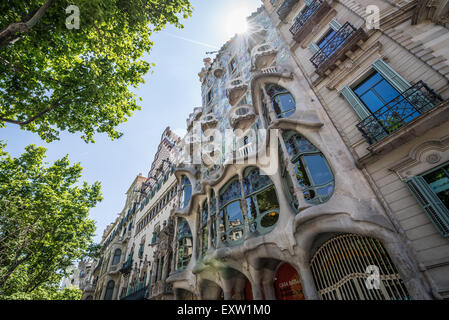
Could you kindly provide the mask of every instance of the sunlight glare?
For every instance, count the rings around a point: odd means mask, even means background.
[[[246,18],[248,14],[247,15],[247,10],[243,10],[242,8],[237,8],[239,9],[230,10],[230,12],[226,18],[226,36],[229,38],[233,37],[236,34],[241,34],[246,32],[248,28],[248,26]]]

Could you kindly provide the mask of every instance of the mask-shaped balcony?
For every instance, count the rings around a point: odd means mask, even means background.
[[[231,127],[235,130],[239,129],[243,131],[247,129],[251,126],[254,121],[256,117],[253,106],[249,105],[240,105],[231,109],[229,113],[229,121],[231,125]]]
[[[282,5],[281,5],[277,11],[277,13],[279,16],[280,20],[285,20],[285,19],[289,14],[294,6],[298,3],[298,0],[285,0]]]
[[[204,132],[209,129],[213,129],[216,128],[218,121],[216,118],[215,114],[211,113],[210,113],[203,116],[202,117],[200,121],[202,130]]]
[[[337,66],[337,61],[342,61],[346,59],[346,53],[354,50],[361,45],[362,42],[369,38],[361,26],[358,30],[347,21],[339,30],[335,32],[331,38],[314,54],[310,60],[316,68],[315,72],[321,76],[325,75],[326,71],[335,69]]]
[[[196,107],[195,109],[194,107],[193,116],[193,121],[197,121],[200,117],[202,114],[202,107]]]
[[[252,64],[253,70],[259,70],[270,66],[273,62],[276,56],[277,52],[277,50],[269,43],[262,43],[254,48],[252,51]]]
[[[212,70],[212,74],[217,78],[221,78],[224,72],[224,70],[223,68],[218,61],[214,63]]]
[[[322,18],[330,11],[331,7],[326,0],[315,0],[304,8],[298,15],[295,20],[290,30],[292,34],[295,41],[300,42],[308,35],[312,33],[314,27],[319,24]]]
[[[229,101],[231,105],[235,105],[235,104],[246,92],[248,88],[248,84],[240,77],[239,77],[230,81],[227,86],[227,96]]]

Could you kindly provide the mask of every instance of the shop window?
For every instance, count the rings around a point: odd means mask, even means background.
[[[423,208],[439,232],[445,237],[449,237],[449,163],[447,163],[419,176],[412,177],[406,180],[406,184],[409,189],[417,201]]]
[[[323,154],[312,144],[306,139],[294,131],[287,131],[282,134],[286,145],[287,151],[294,166],[296,175],[296,179],[303,191],[305,200],[310,203],[315,204],[325,203],[331,196],[334,190],[334,178],[330,168]],[[284,167],[283,176],[287,174]]]
[[[186,268],[192,256],[193,248],[193,243],[192,234],[189,225],[185,219],[181,218],[179,221],[178,234],[177,232],[178,250],[178,257],[177,268],[180,269]]]
[[[235,176],[220,190],[219,197],[219,201],[220,223],[219,228],[221,236],[221,240],[225,243],[232,245],[233,244],[240,244],[244,239],[245,227],[244,229],[243,215],[241,207],[241,185],[237,176]]]
[[[289,91],[282,87],[278,85],[274,84],[267,84],[265,89],[268,95],[270,96],[274,110],[276,114],[277,118],[287,118],[295,112],[296,108],[295,100]]]
[[[245,196],[247,207],[247,217],[250,231],[259,234],[263,234],[267,233],[273,229],[279,217],[279,204],[274,185],[269,177],[269,176],[261,174],[259,169],[254,167],[250,167],[245,170],[243,182]]]
[[[381,242],[376,239],[355,234],[342,234],[333,237],[320,246],[311,259],[310,266],[317,290],[322,300],[410,300],[411,298],[397,269]],[[375,266],[379,274],[379,279],[378,288],[367,288],[366,282],[370,274],[366,272],[367,268]]]

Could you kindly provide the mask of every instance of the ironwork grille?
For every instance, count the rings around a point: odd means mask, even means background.
[[[436,105],[443,100],[440,96],[431,89],[422,81],[419,81],[374,112],[368,117],[356,125],[369,144],[379,141],[409,122],[430,110]]]
[[[291,28],[290,27],[290,32],[294,35],[295,35],[315,12],[320,7],[324,0],[315,0],[310,4],[305,7],[298,15],[295,19],[295,20]]]
[[[324,243],[317,251],[311,260],[311,267],[316,287],[322,300],[410,300],[411,298],[395,266],[381,243],[376,239],[353,234],[342,234],[331,239]],[[370,289],[366,282],[372,274],[367,272],[367,266],[376,266],[379,271],[379,284],[378,289],[374,287]]]
[[[339,30],[334,33],[332,37],[328,39],[326,43],[312,56],[310,60],[315,67],[317,68],[336,52],[340,46],[346,42],[346,40],[352,36],[357,29],[348,22],[346,22]]]
[[[285,0],[282,4],[277,11],[277,14],[280,16],[281,20],[285,18],[294,5],[299,1],[297,0]]]

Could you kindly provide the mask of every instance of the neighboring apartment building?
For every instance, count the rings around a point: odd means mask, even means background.
[[[225,43],[213,61],[207,58],[199,75],[202,86],[203,106],[194,109],[187,120],[187,134],[182,141],[172,140],[179,155],[169,166],[175,172],[165,183],[162,190],[178,190],[167,207],[152,224],[148,214],[166,192],[161,190],[150,200],[131,190],[143,190],[154,172],[147,178],[136,179],[128,195],[140,210],[132,215],[131,236],[117,261],[125,261],[117,278],[103,275],[101,287],[97,286],[96,299],[128,297],[131,288],[148,288],[147,298],[184,299],[438,299],[449,297],[449,62],[448,1],[375,1],[380,13],[379,29],[368,28],[366,24],[368,1],[337,0],[333,1],[265,0],[264,5],[248,18],[249,30]],[[121,218],[105,234],[105,253],[101,261],[107,271],[115,249],[113,235]]]
[[[161,298],[162,293],[170,295],[170,286],[165,287],[161,283],[166,279],[161,275],[171,270],[165,269],[169,264],[169,255],[165,256],[161,255],[169,252],[158,250],[160,238],[164,239],[167,226],[171,226],[169,216],[176,199],[176,188],[177,184],[174,174],[174,163],[177,157],[176,143],[179,139],[168,127],[162,135],[158,150],[147,177],[138,174],[126,193],[127,197],[124,208],[113,224],[106,228],[101,243],[103,247],[102,257],[96,264],[94,275],[96,288],[95,293],[95,299],[108,300],[137,300],[147,298]],[[153,259],[158,252],[160,256],[157,260]],[[153,292],[158,292],[157,297]],[[153,286],[156,290],[151,290]]]

